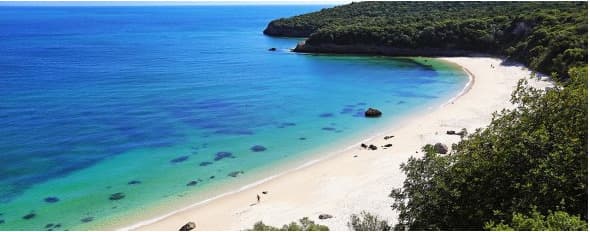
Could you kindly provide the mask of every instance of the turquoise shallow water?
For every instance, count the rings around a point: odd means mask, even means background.
[[[271,170],[279,164],[304,159],[310,152],[370,133],[414,111],[446,100],[459,91],[467,81],[465,74],[456,67],[434,59],[312,55],[290,53],[298,39],[265,37],[261,32],[271,19],[318,10],[323,6],[187,6],[165,7],[0,7],[0,149],[0,230],[45,230],[98,228],[124,219],[168,202],[179,202],[186,197],[197,199],[199,194],[225,186],[239,186],[259,177],[258,170]],[[386,114],[381,119],[365,119],[361,113],[368,107],[377,107]],[[271,47],[279,48],[275,53],[266,50]]]

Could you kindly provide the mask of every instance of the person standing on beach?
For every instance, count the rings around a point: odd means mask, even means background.
[[[257,203],[260,203],[260,195],[257,194]]]

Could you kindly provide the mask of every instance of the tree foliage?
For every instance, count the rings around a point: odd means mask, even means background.
[[[553,212],[546,216],[541,215],[538,211],[534,210],[532,211],[530,216],[524,215],[520,213],[517,213],[513,215],[510,225],[504,224],[503,222],[497,223],[492,222],[486,223],[485,230],[504,231],[510,230],[527,231],[581,231],[589,229],[586,221],[581,220],[579,216],[572,216],[563,211]]]
[[[330,44],[343,45],[373,45],[400,48],[434,48],[452,51],[460,50],[497,55],[504,55],[526,64],[533,69],[548,74],[555,72],[566,78],[568,68],[587,64],[587,2],[359,2],[327,9],[312,13],[272,21],[265,31],[266,34],[285,36],[308,36],[306,43],[312,45]]]
[[[494,114],[491,124],[487,128],[478,130],[457,144],[450,155],[437,155],[430,144],[424,147],[425,156],[421,158],[411,158],[401,167],[407,177],[402,188],[393,190],[391,195],[395,200],[393,208],[400,212],[396,229],[428,230],[482,230],[486,222],[496,222],[498,226],[505,225],[498,222],[506,222],[517,229],[525,215],[534,210],[550,218],[564,215],[550,212],[561,212],[581,216],[582,220],[587,221],[588,188],[587,184],[588,140],[587,134],[588,110],[588,102],[587,67],[570,69],[571,78],[566,85],[544,90],[539,90],[527,87],[526,80],[522,80],[513,94],[512,101],[517,107],[512,110],[505,110]]]
[[[348,223],[349,228],[355,231],[387,231],[393,229],[386,220],[382,220],[377,216],[364,211],[359,214],[361,215],[354,214],[350,216],[350,220]]]
[[[290,224],[286,224],[279,228],[267,225],[260,221],[254,224],[253,228],[250,230],[257,231],[329,231],[328,227],[324,225],[315,224],[315,222],[306,217],[301,219],[297,222],[291,222]]]

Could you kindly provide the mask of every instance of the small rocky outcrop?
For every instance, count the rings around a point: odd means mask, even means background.
[[[367,147],[371,150],[377,150],[377,146],[376,146],[372,144]]]
[[[333,218],[333,216],[329,214],[320,214],[318,218],[322,220],[327,219]]]
[[[277,49],[273,47],[271,48],[269,48],[268,51],[276,51]]]
[[[196,223],[195,223],[191,221],[192,222],[189,222],[182,226],[179,230],[180,231],[190,231],[196,228]]]
[[[382,146],[384,147],[392,147],[392,144],[386,144],[384,145]]]
[[[453,130],[449,130],[445,132],[447,133],[445,134],[450,135],[454,135],[457,133]]]
[[[380,117],[382,114],[382,112],[378,110],[373,108],[369,108],[369,109],[365,111],[365,117]]]
[[[435,151],[440,154],[446,154],[448,151],[448,147],[444,144],[440,143],[436,143],[434,146]]]
[[[396,137],[392,135],[388,136],[386,136],[385,135],[384,140],[386,140]]]
[[[362,143],[361,146],[361,147],[366,149],[368,146],[366,144]]]

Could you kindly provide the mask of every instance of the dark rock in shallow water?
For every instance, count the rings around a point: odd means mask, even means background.
[[[59,223],[55,225],[54,228],[60,228],[61,227],[61,223],[60,225]]]
[[[141,181],[135,180],[131,180],[133,181],[130,181],[126,184],[130,185],[134,185],[141,184]]]
[[[45,228],[50,228],[54,226],[54,224],[52,223],[48,223],[50,224],[46,224]]]
[[[214,179],[216,177],[214,176],[210,176],[209,179]]]
[[[215,156],[214,161],[218,161],[225,158],[235,158],[232,154],[231,152],[217,152]]]
[[[188,182],[186,185],[187,186],[194,186],[198,184],[198,182],[193,180],[193,181]]]
[[[448,151],[448,147],[444,144],[440,143],[436,143],[434,146],[435,151],[440,154],[446,154]]]
[[[320,214],[318,218],[322,220],[326,219],[333,218],[333,216],[328,214]]]
[[[178,163],[183,162],[189,159],[189,157],[187,156],[182,156],[171,160],[170,162],[173,163]]]
[[[256,145],[250,148],[250,150],[254,152],[261,152],[266,150],[266,147],[260,145]]]
[[[189,222],[187,223],[180,228],[179,231],[190,231],[196,228],[196,224],[193,222]]]
[[[0,220],[0,224],[4,224],[5,222],[5,220],[1,219]]]
[[[37,215],[33,212],[32,212],[28,214],[23,216],[22,218],[26,220],[34,219],[33,218]]]
[[[94,219],[94,217],[85,217],[87,218],[82,218],[80,221],[83,223],[87,223],[93,221]]]
[[[121,192],[116,192],[118,193],[111,194],[109,198],[109,200],[119,200],[124,198],[125,196],[125,194]]]
[[[59,198],[55,197],[48,197],[43,200],[47,203],[55,203],[59,201]]]
[[[322,114],[321,114],[318,116],[324,118],[331,117],[335,116],[331,113],[324,113]]]
[[[370,108],[364,113],[365,115],[365,117],[380,117],[382,114],[382,112],[376,109]]]
[[[332,131],[337,130],[335,128],[331,127],[323,127],[322,130],[328,131]]]
[[[242,174],[245,172],[241,171],[235,171],[230,173],[229,172],[228,176],[233,177],[237,177],[237,176]]]
[[[268,51],[276,51],[277,49],[273,47],[271,48],[269,48]]]
[[[300,137],[299,140],[306,140],[306,138],[304,137]]]
[[[202,162],[198,165],[201,166],[207,166],[213,163],[211,162]]]

